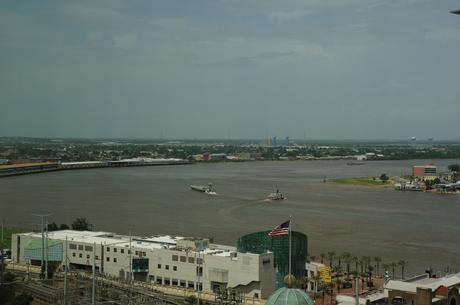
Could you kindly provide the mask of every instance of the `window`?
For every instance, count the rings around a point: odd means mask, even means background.
[[[123,255],[124,252],[124,249],[120,249],[120,251]]]
[[[176,279],[172,279],[172,285],[174,286],[178,286],[178,280]]]
[[[169,278],[165,278],[164,281],[164,285],[170,285],[170,279]]]
[[[187,259],[185,256],[181,256],[180,259],[181,262],[186,262],[186,258]]]
[[[87,259],[90,259],[90,255],[88,253],[86,256]]]
[[[157,265],[158,269],[161,269],[161,264],[159,264]]]
[[[78,245],[78,250],[83,250],[83,245]]]
[[[115,252],[117,252],[117,248],[113,248],[113,252],[117,253]]]
[[[195,261],[196,260],[192,257],[188,257],[188,262],[190,263],[194,263]]]
[[[196,271],[196,275],[198,276],[202,276],[203,274],[203,267],[198,267],[197,265]]]
[[[72,253],[72,257],[76,257],[76,253]]]
[[[178,255],[172,255],[172,261],[178,261]]]
[[[169,265],[165,265],[165,269],[168,270],[169,270]]]
[[[144,256],[146,256],[146,252],[142,252],[142,256],[146,257]]]
[[[196,263],[200,265],[203,264],[203,259],[201,258],[197,258],[196,261]]]
[[[270,259],[263,259],[263,264],[270,264]]]
[[[173,271],[177,271],[177,266],[173,266]]]
[[[188,281],[187,286],[189,288],[194,289],[194,282],[192,281]]]
[[[180,280],[180,286],[185,288],[186,286],[186,281],[184,280]]]
[[[128,250],[128,254],[131,254],[131,250]]]
[[[79,253],[79,258],[82,258],[82,253]]]
[[[110,252],[110,247],[106,247],[106,252]]]
[[[69,244],[69,249],[77,250],[75,249],[77,249],[77,245],[75,244]]]
[[[98,260],[100,258],[97,256],[95,256],[95,260]]]
[[[139,251],[135,251],[135,255],[139,255]]]
[[[106,261],[109,262],[110,262],[110,258],[108,257],[106,257]]]
[[[254,293],[254,298],[259,298],[259,294],[258,293]]]
[[[160,285],[164,284],[162,282],[162,277],[157,276],[156,279],[156,283]]]
[[[113,258],[113,262],[117,263],[115,262],[117,262],[117,258]]]
[[[85,246],[85,251],[89,251],[89,252],[93,251],[93,247],[91,246]]]

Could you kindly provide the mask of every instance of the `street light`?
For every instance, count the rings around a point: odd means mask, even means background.
[[[450,12],[453,14],[455,14],[460,15],[460,8],[459,10],[454,10]]]

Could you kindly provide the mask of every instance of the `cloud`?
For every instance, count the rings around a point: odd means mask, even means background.
[[[425,37],[428,40],[459,40],[460,38],[460,28],[458,27],[432,27],[427,30]]]
[[[279,23],[283,23],[301,19],[307,15],[315,14],[314,13],[314,12],[302,9],[296,9],[298,10],[286,11],[282,11],[269,13],[267,17],[272,22]]]
[[[135,34],[127,33],[129,34],[124,34],[114,35],[113,38],[113,47],[123,49],[123,50],[127,50],[131,49],[136,45],[137,41],[137,37]]]

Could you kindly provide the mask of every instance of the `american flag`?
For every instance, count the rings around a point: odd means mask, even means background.
[[[268,236],[272,237],[275,236],[285,236],[289,235],[289,232],[290,220],[289,220],[277,226],[271,230],[268,234]]]

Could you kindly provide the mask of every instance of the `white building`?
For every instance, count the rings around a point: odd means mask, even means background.
[[[322,264],[322,263],[310,261],[311,262],[307,262],[305,267],[307,276],[308,276],[308,284],[307,291],[316,292],[318,291],[318,286],[320,282],[318,279],[320,273],[320,269],[326,267],[326,265]]]
[[[62,230],[49,232],[47,245],[48,261],[60,265],[65,264],[66,251],[70,269],[90,270],[94,260],[97,271],[103,274],[128,279],[131,269],[136,280],[150,282],[160,285],[173,286],[206,291],[213,291],[219,288],[235,288],[249,297],[266,298],[275,290],[275,273],[273,253],[256,254],[236,252],[236,248],[229,246],[210,244],[208,239],[202,239],[166,236],[142,237],[132,237],[103,232]],[[40,265],[42,256],[42,241],[40,233],[23,233],[13,235],[12,242],[12,259],[17,263]]]

